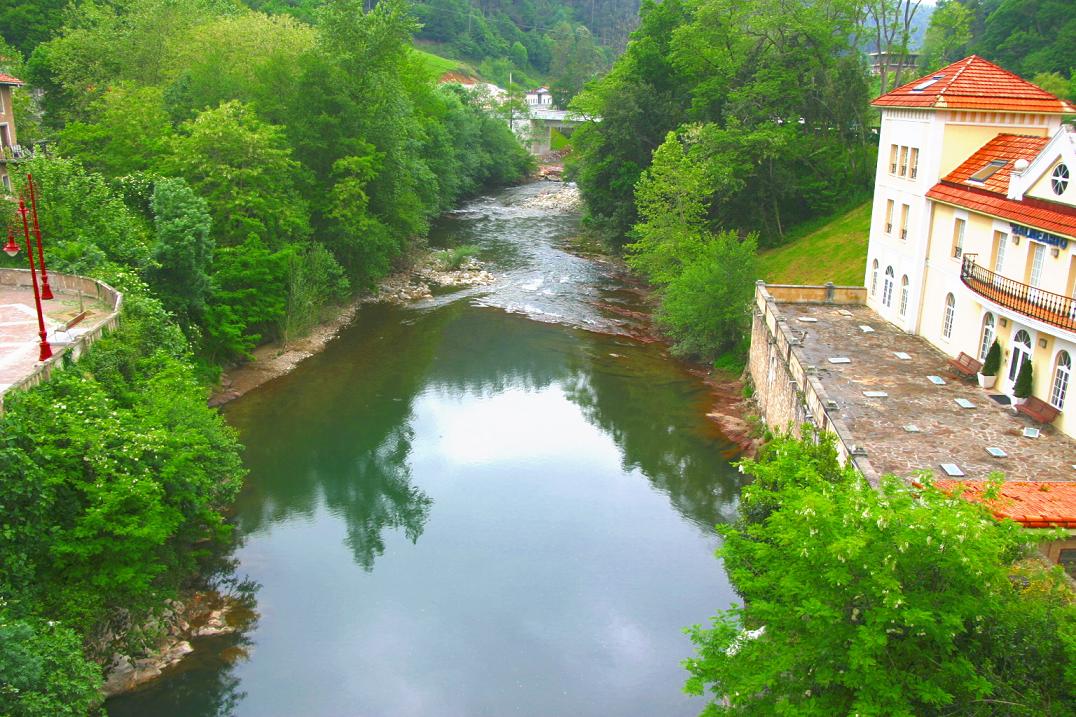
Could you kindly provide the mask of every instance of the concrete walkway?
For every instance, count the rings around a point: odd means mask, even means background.
[[[1023,428],[1037,424],[988,398],[995,391],[982,389],[951,374],[946,366],[947,357],[918,336],[906,334],[864,306],[832,306],[781,302],[779,307],[790,329],[807,332],[800,350],[832,399],[838,404],[837,413],[850,429],[854,443],[867,451],[867,458],[880,474],[894,474],[904,477],[923,469],[943,478],[942,463],[954,463],[971,479],[984,479],[995,470],[1014,480],[1076,480],[1076,441],[1047,426],[1038,438],[1023,437]],[[989,446],[1002,449],[1008,457],[995,458],[986,451]],[[955,399],[967,399],[974,407],[962,408]],[[868,397],[863,392],[885,392],[887,396]],[[830,363],[830,358],[848,358],[849,363]],[[945,382],[938,386],[927,377],[938,376]],[[860,326],[870,326],[874,331],[865,333]],[[910,358],[901,359],[896,352],[906,353]],[[909,432],[904,428],[914,426],[919,432]]]
[[[38,371],[39,342],[37,316],[32,288],[2,286],[0,290],[0,393]],[[113,308],[95,297],[83,297],[80,303],[79,295],[57,290],[57,285],[52,283],[55,299],[41,302],[45,313],[48,338],[54,353],[83,335],[95,331],[114,315]],[[86,316],[68,330],[62,330],[66,325],[77,318],[84,310]]]

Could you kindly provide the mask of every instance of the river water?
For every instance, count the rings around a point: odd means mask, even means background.
[[[475,201],[439,223],[434,242],[478,244],[498,284],[446,294],[414,307],[366,306],[324,353],[228,406],[225,414],[241,433],[250,475],[236,506],[235,574],[253,584],[258,617],[242,635],[195,640],[196,653],[146,689],[108,702],[112,717],[406,717],[565,716],[672,717],[698,714],[704,702],[684,695],[681,661],[693,653],[682,628],[703,621],[735,599],[716,558],[714,524],[734,517],[740,476],[728,463],[733,448],[704,416],[712,399],[707,387],[654,345],[626,338],[624,322],[604,307],[628,301],[611,267],[568,254],[563,243],[577,228],[578,216],[526,206],[551,185],[531,184]]]

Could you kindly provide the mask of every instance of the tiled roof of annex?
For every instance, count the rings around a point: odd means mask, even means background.
[[[961,481],[949,479],[939,479],[934,481],[935,486],[945,493],[956,494],[969,501],[982,503],[999,519],[1008,518],[1029,528],[1046,528],[1051,527],[1076,528],[1076,482],[1010,481],[1000,484],[998,498],[987,500],[982,496],[988,485],[986,481]]]
[[[21,80],[10,75],[0,73],[0,85],[16,85],[20,86],[24,84]]]
[[[875,99],[872,104],[878,107],[900,107],[934,109],[952,109],[982,111],[991,110],[1011,112],[1061,114],[1076,113],[1076,107],[1012,73],[976,55],[972,55],[937,71],[901,86]]]
[[[937,201],[965,208],[969,210],[1041,229],[1048,232],[1076,238],[1076,207],[1026,197],[1020,201],[1007,198],[1010,175],[1015,161],[1021,158],[1031,162],[1049,142],[1049,138],[1007,134],[1000,134],[988,142],[927,192],[927,197]],[[995,173],[980,183],[969,178],[995,160],[1006,162]]]

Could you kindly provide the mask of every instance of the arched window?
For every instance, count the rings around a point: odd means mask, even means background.
[[[910,288],[908,276],[904,275],[901,282],[901,290],[899,310],[900,317],[906,316]]]
[[[1072,362],[1070,354],[1066,351],[1062,351],[1057,354],[1056,366],[1051,393],[1050,403],[1059,410],[1063,409],[1072,369]]]
[[[985,360],[986,355],[995,338],[995,319],[992,313],[986,313],[983,320],[982,338],[980,354],[980,360]]]
[[[883,304],[887,307],[891,306],[893,292],[894,278],[895,274],[892,266],[888,266],[885,271],[885,276],[883,284],[883,294],[882,298]]]
[[[953,294],[949,293],[946,298],[945,303],[945,307],[943,319],[943,336],[947,339],[951,337],[955,314],[955,298]]]
[[[872,296],[877,294],[877,290],[878,277],[879,267],[879,263],[877,259],[874,259],[872,266],[871,291],[870,292]]]

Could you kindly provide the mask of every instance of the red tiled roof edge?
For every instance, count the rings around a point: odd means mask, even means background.
[[[982,499],[983,481],[966,481],[939,479],[933,483],[941,492],[951,495],[960,490],[960,498],[981,504],[998,519],[1010,519],[1028,528],[1055,528],[1076,529],[1076,484],[1068,482],[1016,481],[1001,483],[999,498],[985,503]],[[1038,493],[1051,493],[1056,486],[1072,494],[1044,505],[1039,499]],[[924,488],[920,482],[914,480],[913,485],[918,488]]]
[[[983,189],[961,186],[952,182],[942,180],[928,191],[926,196],[931,199],[1002,219],[1007,219],[1014,222],[1071,238],[1076,240],[1076,208],[1027,197],[1020,201],[1014,200]]]
[[[972,55],[936,71],[895,88],[873,100],[871,105],[879,107],[897,107],[970,110],[1057,114],[1076,114],[1076,107],[1013,73],[992,63],[977,55]],[[978,79],[969,77],[965,82],[969,87],[956,86],[963,76],[973,65],[992,76]],[[914,93],[914,87],[938,75],[944,76],[939,84]]]
[[[14,85],[21,86],[25,84],[24,82],[12,76],[0,72],[0,85]]]

